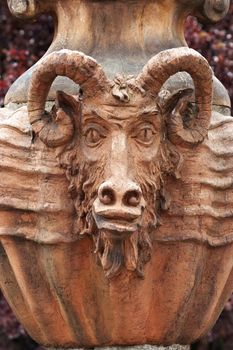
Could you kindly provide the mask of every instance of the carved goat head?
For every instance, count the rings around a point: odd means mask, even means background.
[[[29,93],[28,111],[33,130],[48,147],[61,148],[59,162],[65,169],[70,183],[69,190],[76,206],[76,229],[79,234],[87,232],[92,233],[100,260],[108,277],[116,276],[123,266],[141,274],[143,266],[150,258],[150,234],[157,225],[160,198],[164,173],[175,173],[174,161],[170,159],[170,154],[175,152],[176,147],[191,147],[203,141],[207,133],[211,114],[212,88],[212,72],[206,60],[193,50],[186,48],[167,50],[152,58],[137,77],[117,77],[114,81],[110,81],[95,60],[79,52],[66,50],[53,53],[44,58],[33,75]],[[196,117],[190,120],[185,114],[191,90],[187,89],[167,97],[159,93],[164,82],[177,71],[186,71],[193,77],[198,110]],[[57,93],[56,103],[51,113],[44,112],[46,98],[53,81],[57,75],[67,76],[80,85],[82,91],[78,97],[73,97],[61,92]]]

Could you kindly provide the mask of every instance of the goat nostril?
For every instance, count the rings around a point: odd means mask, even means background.
[[[130,190],[126,192],[123,198],[123,203],[127,206],[131,206],[135,207],[138,206],[141,200],[141,192],[137,190]]]
[[[114,191],[110,188],[104,188],[100,191],[99,196],[99,198],[102,203],[106,205],[109,205],[115,203],[116,200],[115,197]]]

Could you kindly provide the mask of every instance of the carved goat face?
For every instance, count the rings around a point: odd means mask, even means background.
[[[56,116],[66,113],[74,120],[75,128],[75,135],[68,148],[62,151],[60,158],[60,163],[66,169],[66,173],[70,183],[70,192],[74,200],[77,214],[76,225],[77,232],[90,233],[95,240],[96,248],[105,270],[109,276],[115,275],[125,262],[127,269],[141,271],[142,259],[148,259],[150,248],[149,231],[157,225],[157,205],[160,186],[161,169],[160,162],[165,160],[161,139],[163,134],[163,122],[155,100],[149,96],[143,96],[139,93],[133,92],[128,102],[122,102],[107,94],[97,105],[95,99],[85,99],[79,101],[63,93],[58,93]],[[140,250],[138,245],[143,245],[144,253],[139,259]]]
[[[176,63],[168,64],[165,57],[164,69],[157,55],[154,65],[150,61],[138,78],[123,79],[118,77],[114,82],[109,82],[100,67],[94,61],[79,53],[65,52],[55,54],[43,62],[34,75],[31,86],[29,98],[29,111],[34,131],[38,134],[42,141],[50,147],[60,147],[59,163],[65,168],[70,184],[69,190],[74,200],[77,216],[76,221],[76,230],[79,234],[87,232],[93,236],[97,252],[107,276],[112,277],[118,274],[123,266],[140,274],[144,264],[150,259],[150,233],[157,223],[161,182],[164,172],[171,172],[171,161],[169,155],[172,151],[171,145],[178,143],[184,146],[200,142],[206,135],[210,114],[207,108],[211,102],[211,91],[207,91],[206,81],[202,80],[201,87],[206,93],[203,98],[199,87],[196,92],[199,113],[194,121],[184,123],[187,90],[167,99],[162,99],[164,103],[159,103],[158,94],[162,84],[170,74],[177,70],[175,64],[179,66],[186,64],[185,69],[193,74],[194,84],[198,87],[196,70],[191,68],[189,60],[176,57],[177,51],[171,55]],[[83,98],[75,98],[60,92],[57,96],[56,107],[48,117],[43,114],[43,104],[49,87],[45,86],[46,78],[51,83],[56,75],[67,75],[80,84],[84,92]],[[193,57],[200,63],[200,56],[186,48],[184,56]],[[155,75],[154,70],[158,62],[160,66],[161,76]],[[210,69],[204,72],[209,84],[212,76]],[[58,58],[62,61],[61,54],[67,63],[59,68]],[[42,86],[42,97],[35,96]],[[202,59],[202,69],[206,68],[206,61]],[[41,87],[38,81],[42,81]]]

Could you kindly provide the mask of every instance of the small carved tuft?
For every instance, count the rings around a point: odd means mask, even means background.
[[[132,76],[124,76],[118,75],[114,80],[113,84],[112,85],[112,94],[114,97],[122,102],[129,102],[130,100],[130,95],[128,82],[132,79]]]

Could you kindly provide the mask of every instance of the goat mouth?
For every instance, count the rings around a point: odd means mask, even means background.
[[[93,216],[95,221],[98,228],[99,229],[104,229],[108,231],[111,231],[112,234],[117,235],[124,233],[126,233],[130,234],[138,230],[140,226],[139,222],[141,216],[136,216],[128,213],[120,212],[107,212],[96,213],[93,209]]]

